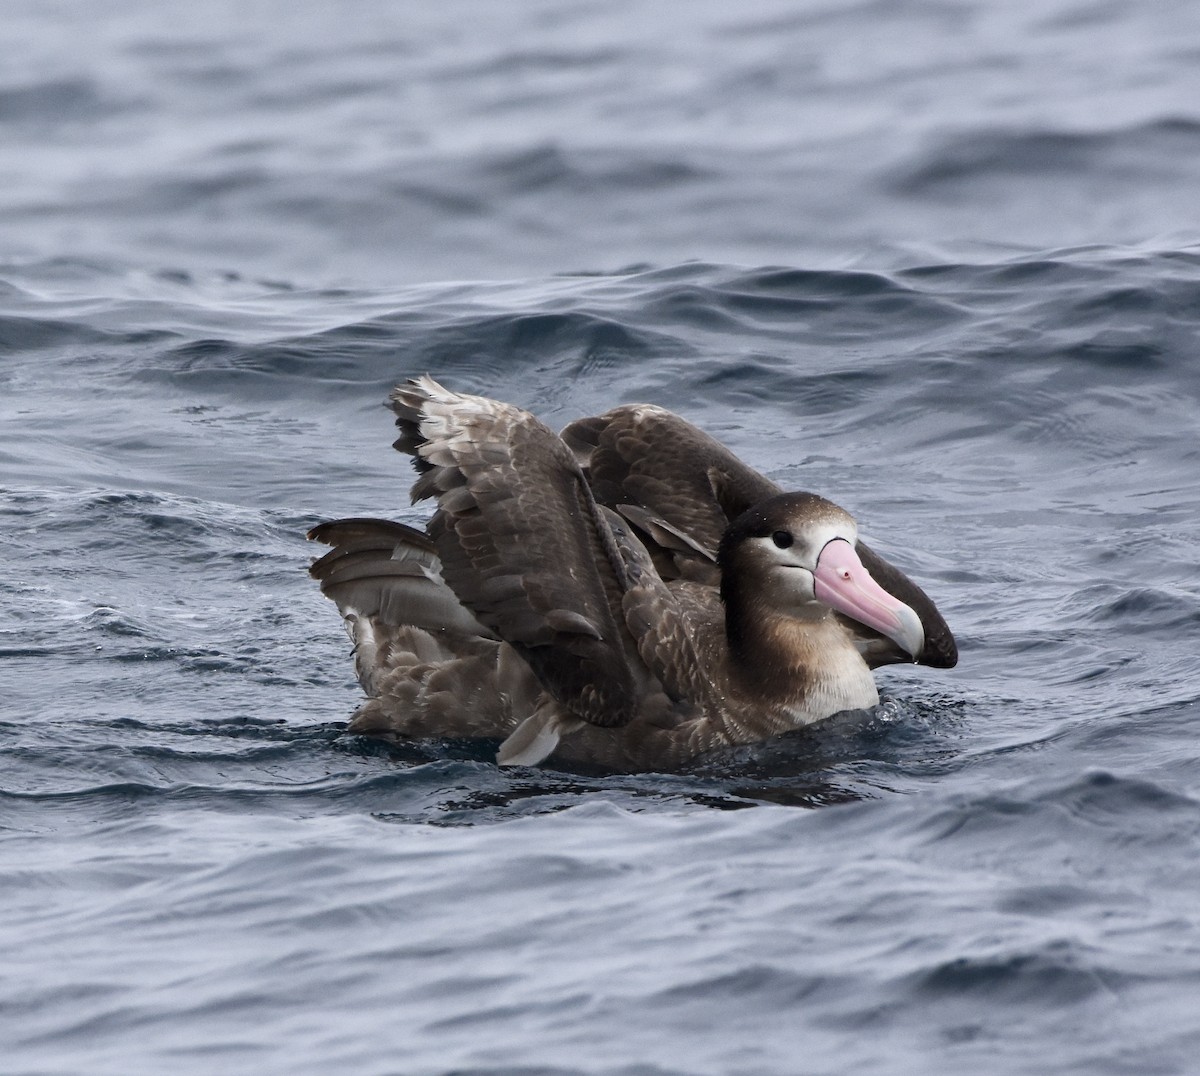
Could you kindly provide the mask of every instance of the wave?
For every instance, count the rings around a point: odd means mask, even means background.
[[[97,121],[118,109],[117,104],[102,91],[98,83],[92,79],[67,77],[31,81],[22,85],[11,85],[0,87],[0,125],[22,124],[38,129]]]
[[[1109,130],[1013,130],[977,129],[956,133],[920,153],[915,161],[893,170],[886,184],[893,192],[907,196],[934,196],[955,188],[990,185],[1012,178],[1056,177],[1086,185],[1101,177],[1107,182],[1115,180],[1134,183],[1159,173],[1173,174],[1189,170],[1184,161],[1191,157],[1200,160],[1200,118],[1167,116]]]

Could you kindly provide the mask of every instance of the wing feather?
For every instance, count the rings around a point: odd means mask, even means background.
[[[728,448],[681,417],[656,405],[630,404],[568,424],[561,435],[586,473],[598,502],[619,512],[636,527],[662,576],[716,584],[715,554],[725,529],[738,516],[758,502],[783,492],[779,486],[737,458]],[[918,662],[935,667],[953,667],[958,657],[952,633],[932,601],[910,578],[859,541],[858,552],[868,570],[885,589],[911,606],[923,622],[927,642]],[[853,632],[870,667],[913,659],[883,636],[846,618],[841,618]]]
[[[659,567],[673,566],[672,576],[693,577],[713,564],[720,539],[731,520],[757,502],[782,491],[775,484],[745,464],[719,442],[679,416],[653,404],[623,405],[600,416],[579,420],[566,427],[561,436],[584,466],[597,501],[625,515],[639,530]]]
[[[519,651],[551,695],[576,716],[596,726],[626,725],[638,712],[639,690],[627,657],[623,625],[618,620],[622,590],[614,567],[615,543],[574,458],[561,439],[526,411],[497,401],[451,392],[426,376],[398,386],[391,397],[401,435],[396,445],[412,455],[421,474],[413,488],[414,501],[434,496],[439,506],[428,527],[448,584],[474,617]]]
[[[308,538],[334,547],[311,565],[309,572],[319,583],[323,594],[333,600],[344,617],[376,618],[393,627],[411,626],[430,631],[449,630],[487,637],[495,637],[467,611],[442,578],[439,559],[430,539],[423,533],[405,525],[378,519],[356,518],[325,522],[308,532]]]

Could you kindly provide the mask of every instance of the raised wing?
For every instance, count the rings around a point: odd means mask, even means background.
[[[350,614],[376,618],[392,626],[410,625],[430,631],[451,630],[488,637],[491,633],[474,618],[442,580],[438,556],[430,539],[424,533],[402,524],[379,519],[355,518],[325,522],[309,531],[306,537],[335,547],[311,565],[309,572],[319,582],[323,594],[333,600],[344,617]]]
[[[619,512],[637,527],[665,578],[677,577],[715,580],[715,554],[728,523],[757,502],[782,491],[713,438],[679,416],[656,405],[637,404],[620,406],[602,415],[572,422],[561,435],[580,461],[597,501]]]
[[[398,386],[391,397],[401,435],[395,447],[411,455],[420,475],[412,490],[413,501],[434,497],[439,505],[428,530],[441,562],[444,578],[461,602],[480,622],[519,652],[549,693],[575,716],[596,726],[626,725],[637,713],[640,695],[630,655],[636,653],[622,623],[621,555],[574,457],[557,435],[522,409],[484,398],[451,392],[426,376]]]
[[[723,445],[681,417],[653,404],[622,405],[599,416],[573,421],[561,435],[578,460],[598,502],[617,511],[635,527],[664,578],[681,578],[717,584],[716,553],[724,528],[749,507],[783,491],[775,483],[741,461]],[[916,611],[925,628],[926,643],[918,662],[935,667],[953,667],[958,657],[952,634],[931,599],[903,573],[860,541],[857,547],[861,559],[878,583]],[[852,620],[841,618],[854,633],[870,667],[913,660],[889,640]]]

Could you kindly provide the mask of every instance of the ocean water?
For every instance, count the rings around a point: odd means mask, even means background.
[[[1132,6],[1099,0],[669,3],[585,0],[418,4],[8,0],[0,27],[0,843],[0,1067],[6,1073],[780,1074],[904,1073],[1187,1074],[1200,1072],[1200,10],[1184,0]],[[306,529],[321,519],[370,513],[419,523],[383,399],[396,380],[426,371],[453,387],[519,402],[556,425],[629,399],[657,402],[689,416],[785,486],[823,493],[855,512],[865,537],[933,594],[961,643],[958,669],[882,669],[880,708],[670,776],[497,769],[487,745],[445,741],[389,747],[342,733],[359,697],[338,615],[307,576]]]

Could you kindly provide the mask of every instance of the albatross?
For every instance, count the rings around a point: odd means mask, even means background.
[[[397,386],[389,397],[400,435],[394,446],[411,457],[417,473],[411,500],[437,502],[425,530],[382,519],[354,518],[321,523],[307,537],[333,547],[309,568],[324,594],[335,602],[351,638],[357,677],[367,697],[351,719],[349,732],[398,739],[442,737],[499,739],[499,764],[575,763],[616,771],[677,770],[710,751],[761,741],[879,701],[872,669],[897,661],[949,668],[958,661],[954,637],[929,596],[861,540],[852,515],[813,492],[785,492],[700,429],[662,407],[636,403],[572,422],[559,435],[519,406],[450,390],[424,375]]]

